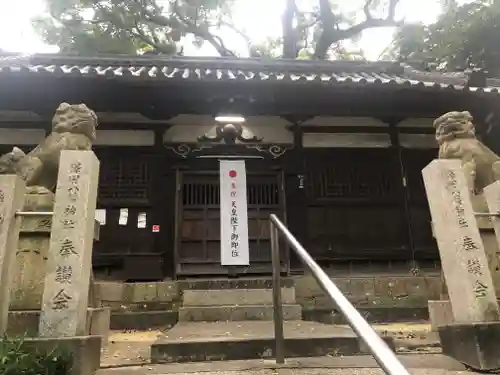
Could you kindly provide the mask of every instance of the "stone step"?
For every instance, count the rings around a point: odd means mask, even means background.
[[[234,279],[223,278],[219,279],[210,278],[208,279],[199,278],[193,279],[180,280],[176,283],[181,291],[188,290],[204,290],[227,289],[272,289],[272,277],[239,277]],[[290,277],[281,277],[281,287],[294,287],[295,283],[294,279]]]
[[[231,305],[236,305],[240,306],[247,305],[273,305],[272,289],[215,289],[211,290],[185,290],[183,297],[183,307],[194,306],[208,306]],[[295,304],[295,288],[282,288],[282,303],[287,304]]]
[[[250,322],[219,322],[215,323],[189,322],[179,323],[151,346],[151,363],[193,362],[227,360],[269,359],[274,357],[275,348],[273,322]],[[350,329],[346,328],[318,323],[299,321],[286,321],[284,325],[285,343],[285,354],[287,358],[330,356],[343,356],[369,354],[367,348]],[[385,335],[384,339],[394,351],[394,342],[392,338]]]
[[[228,305],[222,305],[220,306],[197,306],[181,307],[179,310],[179,322],[196,322],[241,321],[273,321],[273,305],[246,305],[242,306]],[[283,315],[285,320],[300,320],[302,312],[301,306],[297,304],[283,304]]]

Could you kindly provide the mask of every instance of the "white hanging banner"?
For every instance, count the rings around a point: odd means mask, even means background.
[[[247,209],[246,174],[245,161],[241,160],[220,160],[220,206],[221,210],[220,214],[221,218],[221,265],[226,266],[249,265],[248,217]]]

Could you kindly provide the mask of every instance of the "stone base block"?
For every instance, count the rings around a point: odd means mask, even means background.
[[[273,306],[263,305],[247,305],[245,306],[197,306],[183,307],[179,309],[179,322],[194,322],[237,321],[273,321]],[[283,312],[284,320],[300,320],[302,312],[301,306],[297,304],[292,305],[283,305]]]
[[[7,332],[6,332],[8,337],[15,337],[19,336],[28,337],[33,337],[38,336],[38,327],[39,321],[40,311],[30,310],[25,311],[9,311],[8,319]]]
[[[475,370],[488,371],[500,369],[500,353],[499,349],[500,343],[500,322],[485,322],[483,323],[471,323],[467,324],[461,323],[455,323],[443,326],[440,326],[438,330],[442,348],[444,354],[449,356],[469,367]]]
[[[30,337],[38,336],[40,311],[34,310],[29,310],[27,311],[9,311],[7,333],[9,337],[21,336]],[[88,308],[87,334],[103,336],[103,343],[107,343],[110,327],[110,308]]]
[[[41,352],[50,352],[56,350],[65,350],[69,352],[73,358],[73,362],[71,375],[94,375],[96,371],[100,368],[101,340],[101,336],[84,336],[80,337],[54,338],[23,338],[23,346],[29,350]]]
[[[110,308],[103,307],[105,308],[89,308],[87,318],[87,331],[90,335],[94,335],[101,336],[103,345],[106,345],[108,342],[110,326],[111,316],[111,312]]]
[[[451,324],[455,321],[454,320],[450,300],[430,300],[428,302],[429,318],[431,326],[431,331],[437,332],[439,327]]]

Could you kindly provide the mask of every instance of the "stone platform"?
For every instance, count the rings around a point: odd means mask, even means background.
[[[226,322],[180,322],[151,345],[151,363],[191,362],[222,360],[237,360],[270,358],[274,357],[274,326],[272,321],[230,321]],[[305,321],[285,321],[284,327],[286,354],[287,358],[296,357],[313,357],[329,355],[333,356],[366,354],[367,350],[364,345],[350,328]],[[393,349],[393,339],[389,337],[383,338]]]
[[[271,277],[241,277],[237,279],[212,279],[202,278],[178,280],[173,281],[129,283],[107,280],[97,281],[98,296],[104,306],[110,307],[112,311],[111,322],[111,329],[133,329],[142,330],[169,327],[177,323],[180,309],[185,310],[185,298],[189,291],[216,290],[221,294],[220,290],[249,289],[263,289],[262,296],[269,293],[264,290],[273,288]],[[441,281],[439,273],[422,272],[422,276],[408,276],[408,271],[390,274],[370,273],[362,275],[358,274],[351,275],[335,268],[335,272],[331,271],[331,278],[341,290],[370,323],[417,322],[428,320],[428,300],[439,300]],[[295,304],[302,308],[301,319],[332,324],[347,324],[341,315],[310,275],[298,275],[290,277],[284,277],[281,284],[282,288],[295,288]],[[253,308],[249,307],[230,309],[220,309],[225,314],[218,314],[218,320],[236,319],[238,314],[249,319]],[[214,309],[208,308],[205,315],[195,319],[208,319],[213,315]],[[236,300],[230,304],[242,306],[240,302]],[[262,301],[258,303],[270,306],[269,302]],[[204,309],[193,306],[189,306],[199,311]],[[271,309],[262,307],[261,311]]]

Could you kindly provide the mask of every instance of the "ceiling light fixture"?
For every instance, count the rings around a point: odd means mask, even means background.
[[[243,117],[238,115],[219,115],[215,117],[215,121],[222,123],[242,123],[246,121],[247,120]]]

